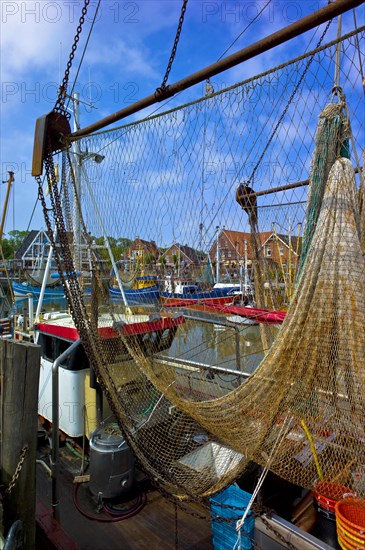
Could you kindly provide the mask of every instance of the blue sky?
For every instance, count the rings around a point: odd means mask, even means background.
[[[31,170],[34,128],[36,119],[51,110],[55,102],[57,87],[63,76],[83,4],[80,0],[2,0],[1,5],[1,147],[0,153],[2,180],[7,179],[7,170],[14,170],[15,178],[4,233],[17,229],[39,229],[45,226],[40,204],[36,205],[37,189]],[[182,2],[173,0],[155,1],[102,0],[100,9],[75,88],[83,102],[94,104],[92,108],[82,105],[80,123],[84,126],[151,94],[161,84],[170,54],[180,13]],[[230,2],[189,0],[179,45],[168,83],[172,83],[238,50],[326,5],[328,0],[311,0],[297,1],[273,0],[258,17],[268,0]],[[256,74],[315,47],[323,28],[322,27],[213,78],[212,83],[216,91]],[[69,79],[73,83],[95,10],[96,1],[91,1]],[[203,83],[169,100],[168,108],[203,96]],[[343,34],[353,29],[353,13],[348,13],[343,19]],[[164,104],[159,104],[142,113],[132,116],[133,121],[157,110],[163,110]],[[364,5],[356,11],[358,26],[365,24]],[[327,35],[327,41],[336,36],[337,28],[335,22]],[[0,202],[2,206],[5,196],[5,185],[0,186]]]

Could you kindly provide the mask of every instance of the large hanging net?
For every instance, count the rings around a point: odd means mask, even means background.
[[[359,163],[364,145],[364,95],[361,79],[363,60],[364,28],[341,39],[341,92],[331,93],[337,40],[291,62],[222,91],[210,93],[198,101],[137,122],[83,138],[62,153],[62,176],[59,184],[50,177],[50,199],[43,198],[50,230],[57,227],[57,257],[71,311],[89,359],[115,416],[141,465],[161,487],[179,498],[202,498],[217,492],[241,474],[250,460],[269,467],[280,476],[304,487],[311,487],[318,477],[331,480],[347,469],[354,470],[364,464],[365,292],[363,185]],[[257,306],[288,308],[283,325],[271,327],[270,336],[244,320],[206,312],[201,298],[189,305],[177,300],[175,307],[155,295],[136,305],[129,290],[137,290],[135,282],[159,286],[161,293],[180,278],[202,286],[207,269],[219,280],[238,279],[243,267],[249,270]],[[241,185],[251,188],[255,201],[245,208],[236,203],[236,190]],[[114,326],[106,339],[101,319],[107,313]],[[143,330],[145,320],[155,320],[158,331]],[[137,321],[142,329],[133,335],[127,327]]]

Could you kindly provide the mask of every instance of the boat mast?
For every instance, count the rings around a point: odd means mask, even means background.
[[[219,281],[220,271],[219,261],[220,257],[219,248],[219,226],[216,227],[217,232],[216,251],[216,283],[220,282]]]
[[[14,176],[14,172],[12,171],[8,171],[9,176],[7,182],[7,188],[6,195],[4,203],[3,211],[0,229],[0,241],[2,241],[3,236],[3,232],[5,223],[8,205],[11,187],[12,183],[15,181]]]
[[[248,275],[248,270],[247,272],[248,266],[247,247],[247,241],[248,240],[244,239],[244,290],[247,291],[248,286],[249,282]]]
[[[79,139],[73,142],[74,161],[75,197],[73,208],[73,220],[74,242],[74,264],[76,273],[81,271],[81,224],[79,208],[79,204],[81,204],[81,184],[82,158],[81,148]],[[80,128],[80,108],[79,93],[75,91],[72,98],[73,102],[73,115],[74,113],[73,122],[74,132],[77,132]]]

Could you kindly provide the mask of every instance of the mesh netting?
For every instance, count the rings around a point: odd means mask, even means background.
[[[364,242],[364,211],[359,162],[364,144],[364,96],[361,79],[363,57],[356,45],[364,43],[364,30],[341,40],[340,92],[332,93],[336,44],[328,45],[293,62],[191,104],[142,121],[81,139],[73,149],[63,154],[62,188],[52,182],[51,200],[60,243],[58,250],[60,270],[70,275],[66,288],[70,307],[85,348],[114,413],[138,459],[150,476],[176,497],[206,498],[237,478],[250,459],[269,467],[277,474],[299,485],[311,487],[317,478],[331,480],[364,464],[363,392],[365,372],[365,264],[360,242]],[[239,235],[253,232],[259,252],[250,258],[257,306],[289,305],[284,324],[264,334],[256,326],[225,317],[202,319],[203,304],[195,301],[194,308],[168,307],[159,297],[136,306],[129,291],[136,270],[147,286],[171,282],[170,275],[202,280],[217,236],[224,228]],[[121,243],[134,241],[138,235],[141,243],[153,243],[161,250],[158,256],[121,256]],[[247,182],[256,195],[255,221],[236,201],[236,187]],[[271,237],[271,248],[288,247],[286,274],[278,284],[278,266],[263,244]],[[216,256],[213,272],[239,271],[239,260],[232,266],[228,256]],[[332,126],[319,146],[317,126],[320,116]],[[81,185],[75,177],[74,157],[82,158]],[[84,272],[83,257],[88,267],[85,280],[71,277],[75,269]],[[305,226],[306,235],[301,265],[298,246]],[[189,265],[186,250],[194,250],[197,260]],[[298,281],[294,294],[286,292],[285,283],[293,284]],[[307,207],[308,179],[311,183],[311,200]],[[76,263],[70,259],[70,251],[76,250]],[[170,246],[176,250],[166,262]],[[332,131],[335,117],[339,132]],[[77,213],[78,226],[70,214]],[[90,286],[92,300],[84,289]],[[95,163],[95,152],[103,162]]]

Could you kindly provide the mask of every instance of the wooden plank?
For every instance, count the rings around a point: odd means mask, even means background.
[[[105,514],[96,512],[96,499],[92,497],[87,483],[80,486],[78,491],[77,500],[81,508],[97,519],[92,521],[78,512],[74,504],[73,497],[75,488],[74,479],[74,471],[78,471],[81,461],[73,456],[66,447],[60,447],[60,523],[65,533],[83,550],[119,549],[132,550],[171,550],[175,548],[176,533],[175,512],[174,504],[168,501],[145,481],[146,486],[142,485],[146,490],[147,502],[144,508],[136,515],[118,522],[105,523],[101,521]],[[211,528],[209,519],[199,519],[199,510],[192,508],[192,515],[178,509],[177,522],[177,537],[179,550],[213,550],[211,535]],[[51,484],[44,469],[39,467],[37,471],[38,498],[50,509],[51,497]]]
[[[27,550],[35,549],[35,463],[37,440],[38,418],[38,392],[40,361],[40,347],[34,344],[13,341],[0,340],[1,400],[2,441],[1,453],[2,483],[8,487],[18,466],[22,450],[26,449],[24,461],[14,485],[10,493],[5,495],[4,504],[4,530],[6,534],[15,520],[20,519],[23,523]]]

